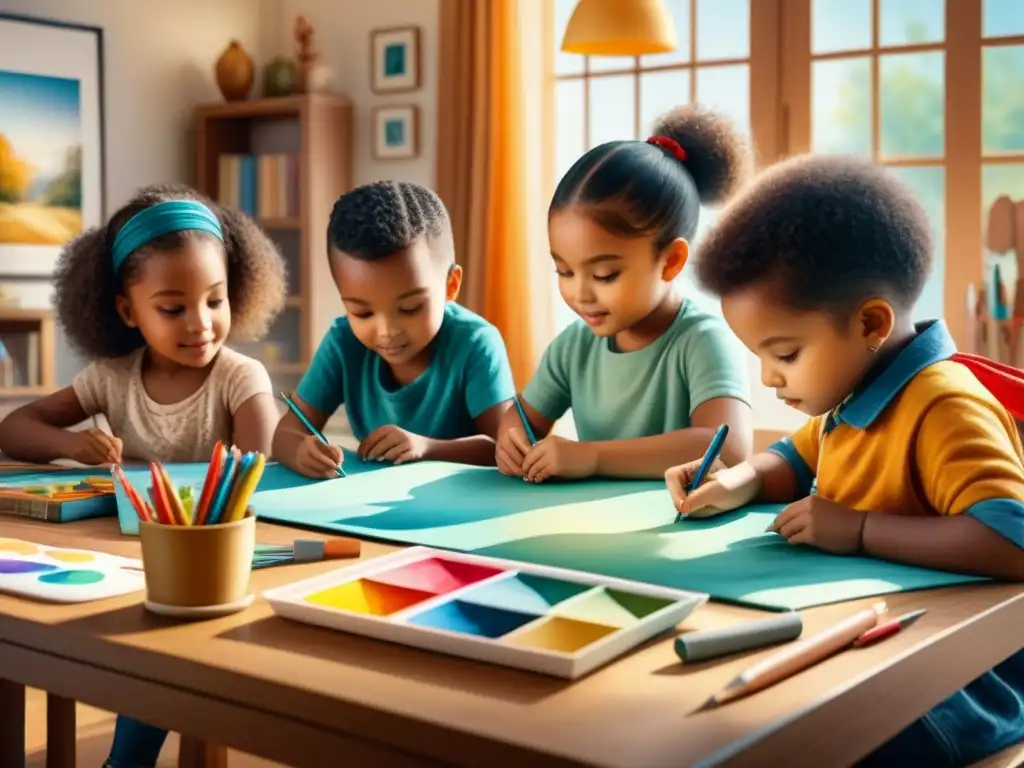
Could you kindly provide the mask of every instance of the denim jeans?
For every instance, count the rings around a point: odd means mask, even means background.
[[[167,736],[167,731],[124,716],[118,716],[116,723],[111,751],[106,764],[110,768],[155,768],[159,755]]]
[[[1024,742],[1024,653],[1019,652],[952,695],[858,763],[858,768],[897,768],[923,766],[930,768],[959,768],[980,761],[1013,744]]]

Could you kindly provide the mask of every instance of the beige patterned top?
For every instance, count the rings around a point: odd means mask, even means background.
[[[123,440],[123,460],[171,462],[207,462],[218,439],[228,445],[232,443],[233,417],[240,406],[256,394],[273,392],[269,374],[260,362],[225,347],[221,350],[204,384],[190,396],[174,404],[161,404],[151,400],[145,389],[140,375],[144,348],[120,358],[95,360],[77,375],[71,385],[87,415],[104,414],[114,435]]]

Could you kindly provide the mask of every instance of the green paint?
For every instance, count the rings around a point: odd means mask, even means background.
[[[64,570],[55,572],[43,574],[38,577],[39,581],[50,584],[69,585],[77,586],[93,584],[102,581],[105,577],[105,573],[95,570]]]

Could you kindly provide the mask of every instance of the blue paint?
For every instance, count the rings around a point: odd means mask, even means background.
[[[43,574],[38,577],[39,581],[50,584],[74,586],[79,585],[87,585],[97,583],[103,580],[105,576],[104,572],[93,570],[63,570],[53,573],[49,573]]]
[[[4,575],[21,574],[50,571],[57,570],[57,566],[53,565],[25,560],[13,559],[0,559],[0,576]]]
[[[459,599],[468,603],[529,614],[544,615],[555,605],[590,588],[586,585],[521,573],[496,581],[492,581],[474,589],[461,593]]]
[[[410,618],[408,623],[420,626],[489,638],[498,638],[537,618],[537,616],[466,603],[457,600],[442,604]]]

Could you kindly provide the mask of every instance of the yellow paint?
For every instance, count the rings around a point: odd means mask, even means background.
[[[523,633],[508,638],[505,642],[516,645],[558,652],[573,653],[617,631],[617,628],[559,617],[553,617],[546,620]]]
[[[425,592],[364,580],[356,580],[313,593],[304,597],[305,601],[312,604],[343,611],[381,616],[392,614],[435,596]]]
[[[38,546],[30,542],[16,539],[2,538],[0,541],[0,551],[13,553],[21,555],[31,555],[36,554],[39,550]]]
[[[75,551],[44,550],[43,554],[55,560],[67,563],[81,563],[94,561],[95,557],[94,553]]]

